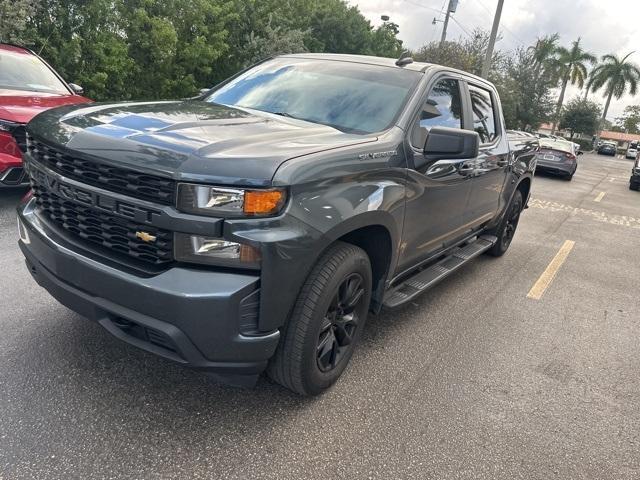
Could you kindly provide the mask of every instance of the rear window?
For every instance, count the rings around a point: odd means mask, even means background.
[[[574,149],[572,144],[567,142],[557,141],[552,139],[546,138],[539,139],[540,149],[550,149],[564,152],[574,154]]]

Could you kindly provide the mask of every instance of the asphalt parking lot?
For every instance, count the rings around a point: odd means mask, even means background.
[[[524,214],[511,250],[499,260],[483,256],[405,308],[370,318],[364,338],[342,380],[320,398],[300,398],[263,379],[253,391],[219,386],[200,374],[184,369],[119,342],[97,326],[60,306],[30,278],[17,247],[14,207],[21,194],[0,191],[0,353],[0,479],[297,479],[308,478],[459,479],[571,478],[636,479],[640,477],[640,206],[640,193],[628,190],[631,161],[585,154],[572,182],[545,176],[536,176],[531,207]]]

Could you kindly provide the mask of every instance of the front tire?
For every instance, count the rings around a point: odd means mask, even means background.
[[[493,233],[498,239],[496,243],[487,253],[493,256],[498,257],[502,256],[508,249],[515,234],[521,213],[523,209],[523,199],[520,190],[516,190],[513,197],[510,205],[500,225]]]
[[[318,395],[335,383],[346,367],[364,328],[371,298],[372,278],[370,261],[366,253],[359,246],[338,242],[326,251],[311,272],[301,290],[288,323],[284,329],[279,346],[266,371],[273,380],[296,393],[303,395]]]

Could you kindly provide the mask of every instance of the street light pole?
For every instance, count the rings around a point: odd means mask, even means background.
[[[449,0],[449,1],[444,22],[443,27],[440,43],[440,48],[442,48],[446,39],[447,30],[450,16],[451,13],[455,13],[458,4],[458,0]]]
[[[482,69],[481,77],[487,78],[491,65],[495,43],[499,27],[504,0],[499,0],[497,6],[492,29],[486,54]]]

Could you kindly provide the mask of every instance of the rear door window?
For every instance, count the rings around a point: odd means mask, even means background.
[[[489,90],[469,84],[469,90],[473,115],[474,130],[478,133],[482,144],[492,143],[497,137],[497,131],[495,111],[495,107],[491,93]]]

